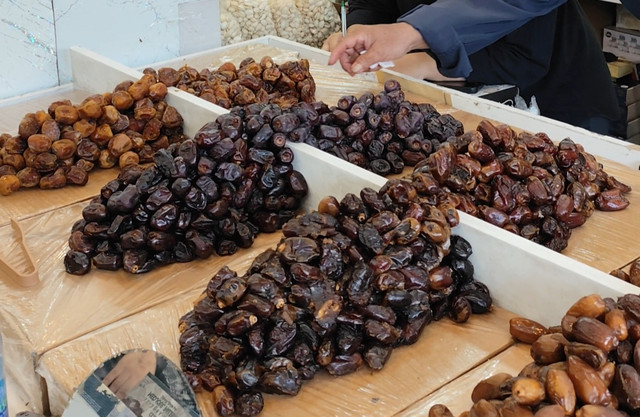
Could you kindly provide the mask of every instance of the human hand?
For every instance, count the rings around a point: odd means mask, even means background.
[[[129,352],[122,357],[111,371],[104,377],[103,382],[118,398],[123,399],[137,384],[141,382],[148,373],[155,373],[156,363],[156,354],[153,350],[136,351]]]
[[[407,23],[400,23],[373,25],[353,25],[345,37],[332,50],[328,63],[332,65],[339,61],[343,69],[352,75],[378,68],[375,63],[394,60],[401,57],[413,49],[426,49],[428,46],[419,32]]]
[[[323,50],[331,52],[340,41],[342,41],[343,37],[341,32],[337,32],[332,34],[323,42],[322,48]]]

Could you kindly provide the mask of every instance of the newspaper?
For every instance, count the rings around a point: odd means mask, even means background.
[[[162,357],[158,356],[158,365],[154,374],[148,373],[131,389],[124,395],[117,395],[103,383],[104,377],[117,363],[121,355],[105,363],[88,377],[77,389],[64,412],[62,417],[200,417],[201,414],[195,401],[195,396],[189,387],[186,379],[174,364]]]

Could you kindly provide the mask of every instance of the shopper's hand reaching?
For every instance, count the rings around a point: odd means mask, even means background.
[[[328,64],[332,65],[339,61],[344,70],[352,75],[376,69],[375,63],[386,61],[392,61],[403,56],[413,49],[426,49],[428,46],[419,32],[407,23],[400,23],[373,25],[352,25],[347,34],[332,50]]]
[[[155,374],[156,362],[156,354],[153,350],[136,351],[129,352],[122,357],[111,371],[107,374],[103,380],[103,384],[107,386],[118,398],[123,399],[137,384],[141,382],[148,373]]]
[[[323,42],[322,49],[330,52],[342,41],[343,37],[341,32],[337,32],[332,34]]]

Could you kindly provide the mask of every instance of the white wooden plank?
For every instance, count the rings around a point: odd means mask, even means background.
[[[557,142],[568,137],[584,146],[587,151],[593,154],[610,159],[623,164],[633,169],[637,169],[640,165],[640,146],[611,137],[594,133],[582,128],[574,126],[549,118],[532,114],[522,110],[489,100],[450,90],[451,104],[454,108],[495,120],[526,131],[547,133],[551,139]]]
[[[370,187],[377,190],[386,182],[385,178],[356,166],[346,161],[303,143],[289,143],[288,146],[292,148],[295,156],[293,162],[294,168],[303,174],[309,186],[309,192],[305,199],[303,209],[307,211],[317,209],[318,204],[323,197],[331,195],[340,200],[346,193],[354,193],[358,196],[361,189],[365,187]]]
[[[139,79],[143,74],[140,72],[85,48],[77,47],[70,47],[71,64],[73,73],[73,83],[75,88],[96,93],[100,93],[112,91],[116,85],[123,81]]]
[[[559,253],[555,252],[540,245],[464,213],[460,213],[460,224],[452,231],[468,240],[473,248],[472,262],[475,268],[476,278],[488,286],[497,305],[509,310],[549,325],[557,324],[573,302],[581,296],[594,293],[614,297],[627,293],[637,293],[637,287]]]
[[[166,99],[167,103],[175,108],[181,115],[185,122],[183,126],[183,133],[192,139],[200,128],[209,122],[214,121],[220,114],[227,113],[228,110],[200,98],[194,95],[173,87],[169,89]]]
[[[330,53],[326,51],[276,36],[267,36],[268,44],[275,47],[286,49],[298,52],[301,58],[305,58],[318,63],[327,64]],[[339,63],[335,65],[339,68]]]

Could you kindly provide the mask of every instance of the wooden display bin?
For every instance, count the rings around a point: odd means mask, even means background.
[[[433,377],[429,372],[431,342],[407,348],[407,357],[428,358],[414,366],[423,373],[407,383],[418,388],[402,404],[407,407],[512,344],[504,325],[513,314],[525,315],[549,323],[556,323],[571,301],[581,295],[595,292],[612,296],[635,291],[635,287],[609,276],[607,272],[638,257],[635,244],[640,226],[635,220],[640,204],[640,179],[635,171],[640,161],[640,148],[544,118],[386,71],[365,77],[351,78],[338,68],[325,66],[327,54],[323,51],[273,37],[264,37],[256,40],[159,63],[155,67],[187,64],[198,67],[233,54],[271,54],[280,51],[309,59],[318,88],[317,99],[332,103],[342,95],[379,91],[384,80],[390,77],[399,79],[410,100],[431,102],[439,111],[451,113],[471,130],[484,118],[509,124],[516,129],[547,132],[554,141],[569,136],[603,161],[606,170],[633,187],[630,208],[618,213],[595,213],[584,226],[575,231],[565,254],[559,254],[467,215],[461,214],[461,224],[453,231],[469,240],[475,249],[473,259],[477,277],[491,288],[497,307],[496,314],[474,319],[481,331],[487,326],[500,335],[456,369],[443,367],[434,382],[424,385],[420,382]],[[84,187],[67,187],[57,191],[22,190],[9,197],[0,197],[0,237],[6,242],[13,242],[15,236],[8,223],[9,217],[17,217],[25,230],[26,244],[34,252],[42,283],[26,290],[4,280],[0,282],[0,327],[5,338],[5,368],[33,409],[41,409],[50,398],[40,387],[42,375],[53,392],[68,393],[86,375],[72,374],[73,383],[62,382],[62,368],[53,368],[44,359],[51,352],[71,346],[79,350],[66,360],[85,364],[82,357],[103,361],[105,355],[90,355],[91,343],[81,343],[100,334],[108,335],[112,328],[135,326],[137,318],[153,314],[153,309],[171,308],[175,300],[185,301],[201,290],[214,272],[224,265],[239,269],[246,268],[255,255],[279,241],[280,233],[260,235],[253,247],[228,258],[213,257],[205,260],[160,268],[142,276],[133,276],[125,272],[92,271],[89,276],[77,277],[66,274],[62,263],[71,226],[78,218],[87,200],[96,194],[102,185],[117,175],[117,171],[106,170],[91,174],[91,183]],[[124,79],[138,79],[142,71],[131,69],[86,50],[73,48],[74,85],[22,99],[0,102],[0,110],[11,109],[15,127],[26,112],[39,110],[58,98],[80,99],[86,94],[108,91]],[[386,180],[304,144],[290,144],[295,154],[294,165],[306,178],[311,188],[303,209],[312,210],[323,196],[332,195],[340,198],[347,192],[358,193],[363,186],[380,187]],[[192,136],[205,124],[226,110],[172,87],[166,101],[178,109],[185,121],[185,134]],[[166,340],[155,342],[152,337],[131,341],[131,346],[151,346],[175,359],[175,334],[164,334],[161,328],[155,336],[171,338],[173,345]],[[9,244],[0,249],[0,255],[14,260],[19,268],[25,259],[15,245]],[[443,322],[428,329],[428,334],[445,344],[449,325]],[[334,385],[332,378],[323,378],[314,383],[319,391],[328,383],[331,396],[345,391],[345,385]],[[457,327],[451,332],[460,332],[458,340],[472,351],[478,337]],[[308,396],[282,402],[282,407],[305,407]],[[394,397],[385,397],[392,408],[381,408],[379,416],[399,412]],[[380,391],[379,374],[366,376],[366,383]],[[337,380],[354,386],[365,382],[357,377]],[[351,397],[344,397],[343,412],[353,406]],[[52,404],[58,411],[65,404],[61,399]],[[320,407],[317,415],[326,415],[330,409]],[[407,372],[406,367],[397,367],[396,373]],[[449,344],[439,347],[450,354]],[[391,363],[385,372],[395,372]],[[357,374],[364,378],[366,370]]]
[[[612,297],[637,292],[637,287],[524,239],[514,239],[513,234],[461,213],[461,224],[452,229],[453,233],[464,237],[472,244],[475,278],[489,286],[495,304],[491,313],[474,316],[466,324],[456,324],[446,318],[428,325],[416,345],[398,347],[383,370],[375,372],[364,367],[355,373],[342,377],[331,377],[323,371],[304,384],[299,394],[295,397],[266,395],[263,416],[347,416],[356,415],[379,416],[425,415],[434,402],[445,402],[458,412],[470,407],[470,391],[480,378],[501,370],[515,373],[531,360],[528,348],[515,344],[508,332],[508,320],[516,315],[528,317],[548,325],[556,325],[573,302],[582,296],[594,293]],[[179,353],[177,319],[190,310],[198,294],[196,290],[178,297],[45,352],[37,362],[37,372],[45,379],[49,394],[48,400],[54,413],[62,411],[76,386],[100,363],[120,351],[135,348],[152,348],[179,363]],[[296,167],[314,167],[305,173],[313,192],[306,203],[311,207],[324,195],[339,195],[345,192],[357,192],[364,187],[379,187],[383,181],[332,156],[319,157],[315,150],[293,144],[296,154]],[[205,392],[197,395],[204,416],[215,417],[211,394]],[[247,259],[243,269],[235,270],[241,275],[249,264]],[[328,169],[336,174],[327,178]]]
[[[399,80],[408,100],[431,103],[442,113],[449,113],[463,123],[466,130],[476,129],[477,123],[484,119],[509,125],[518,131],[543,132],[556,142],[568,137],[584,146],[587,152],[594,154],[607,172],[633,188],[628,197],[632,204],[625,210],[613,213],[596,212],[583,226],[573,230],[573,235],[563,254],[608,273],[638,256],[637,237],[640,233],[640,224],[637,220],[636,208],[640,202],[640,146],[598,134],[544,117],[533,115],[527,112],[400,74],[391,70],[384,70],[352,78],[337,65],[327,67],[328,52],[279,38],[268,36],[261,38],[148,65],[156,70],[163,67],[179,68],[185,64],[199,70],[206,67],[215,68],[225,61],[232,61],[237,65],[245,57],[252,57],[257,61],[267,54],[282,59],[308,58],[317,87],[316,98],[330,104],[346,94],[358,95],[368,91],[375,93],[379,92],[384,81],[391,78]]]

